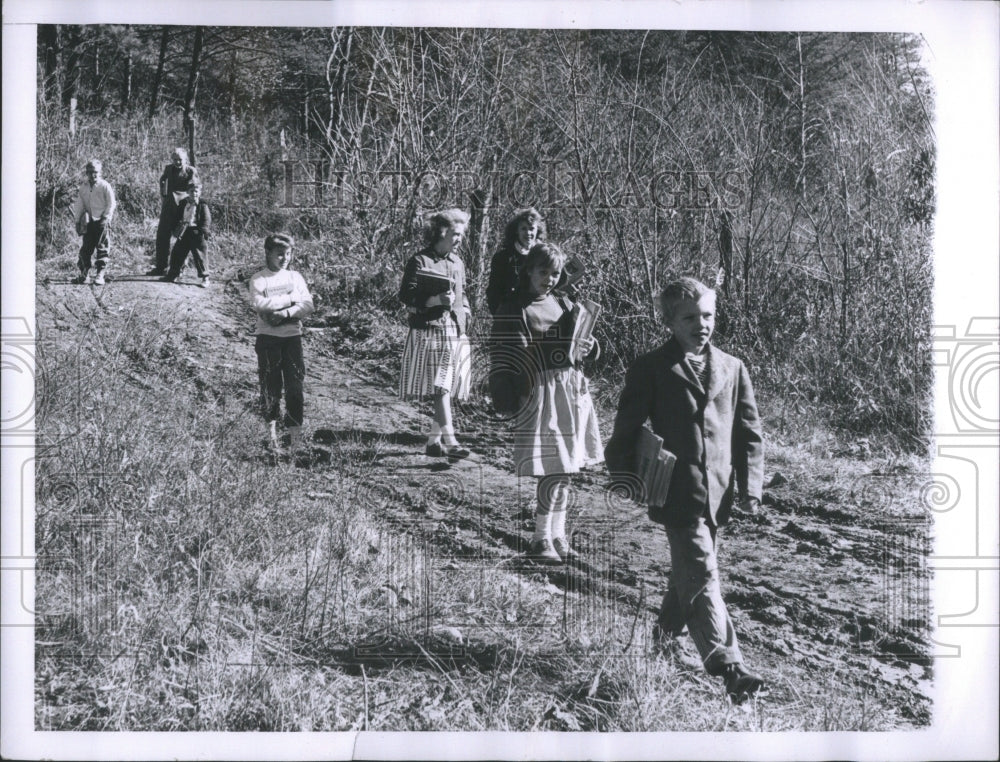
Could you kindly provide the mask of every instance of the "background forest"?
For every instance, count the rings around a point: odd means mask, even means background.
[[[922,40],[907,35],[381,28],[278,28],[42,25],[37,36],[36,358],[35,573],[34,721],[38,730],[431,730],[686,731],[883,730],[926,726],[931,720],[930,510],[938,507],[926,477],[932,371],[930,349],[935,156],[931,82],[921,67]],[[544,213],[550,238],[587,265],[580,291],[605,307],[596,329],[603,349],[591,386],[607,437],[626,365],[664,337],[652,298],[672,276],[691,273],[719,288],[716,343],[747,361],[768,438],[764,511],[732,522],[720,550],[726,600],[750,663],[768,678],[771,694],[737,708],[716,682],[684,665],[683,651],[664,653],[648,637],[670,565],[666,537],[639,505],[610,489],[603,467],[575,476],[570,531],[583,560],[544,571],[524,559],[535,488],[514,477],[508,436],[483,395],[484,358],[473,359],[478,393],[456,408],[456,430],[474,456],[444,469],[423,454],[426,406],[399,401],[395,392],[406,325],[397,294],[403,263],[418,248],[424,214],[451,205],[472,213],[463,255],[470,273],[474,339],[486,337],[485,272],[512,210],[530,204]],[[262,266],[262,236],[277,229],[296,236],[295,259],[318,303],[306,326],[308,451],[301,457],[277,457],[263,448],[245,277]],[[197,166],[214,220],[207,289],[149,278],[159,206],[158,179],[174,147],[184,145]],[[118,196],[107,287],[72,285],[78,247],[69,210],[89,157],[98,157]]]
[[[921,40],[908,35],[377,28],[316,29],[41,25],[38,31],[37,258],[62,257],[75,247],[66,213],[88,156],[100,156],[120,201],[118,227],[150,222],[158,211],[157,179],[173,145],[189,145],[216,219],[218,261],[257,265],[261,235],[283,227],[300,240],[297,263],[322,301],[313,325],[337,326],[383,357],[392,357],[402,336],[396,292],[401,265],[417,246],[421,214],[448,204],[473,214],[465,252],[478,319],[474,334],[485,334],[485,267],[513,207],[534,204],[546,218],[549,238],[588,264],[583,291],[607,310],[598,332],[604,351],[596,377],[610,380],[609,403],[625,366],[661,336],[651,297],[670,277],[690,273],[720,287],[716,343],[746,359],[774,426],[830,425],[861,440],[922,452],[929,436],[934,148],[931,84],[920,64]],[[125,234],[116,245],[152,248],[151,239]]]

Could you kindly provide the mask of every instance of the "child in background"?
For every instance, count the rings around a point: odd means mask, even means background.
[[[491,336],[491,387],[497,412],[515,413],[513,451],[517,476],[537,476],[535,527],[528,556],[541,563],[558,564],[577,557],[566,536],[566,511],[569,494],[569,475],[601,460],[601,440],[586,377],[578,368],[583,357],[600,353],[595,338],[586,339],[575,353],[571,345],[574,327],[573,302],[555,290],[566,258],[555,245],[539,242],[530,249],[520,273],[517,293],[498,307]]]
[[[505,227],[501,247],[492,258],[488,285],[486,289],[487,304],[491,314],[495,314],[501,303],[510,299],[515,295],[518,285],[520,271],[524,264],[528,252],[536,242],[544,240],[546,232],[544,220],[538,211],[533,208],[523,208],[515,211]]]
[[[282,388],[285,395],[285,423],[289,431],[292,449],[296,450],[301,446],[304,407],[303,384],[305,370],[302,347],[302,318],[312,313],[314,304],[303,277],[297,272],[287,269],[292,259],[293,238],[284,234],[271,234],[264,240],[267,267],[252,276],[249,283],[249,299],[257,314],[256,339],[262,410],[268,427],[268,441],[274,450],[280,449],[277,431]]]
[[[399,296],[408,309],[409,330],[403,351],[400,382],[400,398],[405,399],[421,399],[432,395],[434,402],[434,411],[424,454],[433,457],[445,457],[452,461],[468,457],[471,451],[459,445],[452,427],[451,397],[468,398],[471,353],[465,331],[471,310],[465,292],[465,265],[455,252],[463,238],[470,217],[460,209],[450,209],[433,214],[424,232],[425,248],[409,259],[405,266]],[[428,274],[451,284],[444,290],[426,285]]]
[[[83,238],[78,257],[79,276],[73,282],[80,284],[87,284],[92,263],[96,271],[93,281],[94,285],[104,285],[110,249],[110,226],[116,207],[116,198],[111,185],[101,177],[102,163],[97,159],[92,159],[87,162],[85,170],[88,179],[80,187],[72,208],[77,232]]]
[[[693,278],[682,278],[667,285],[660,296],[661,313],[673,336],[661,347],[637,358],[627,372],[612,436],[605,451],[608,468],[615,475],[634,471],[634,447],[640,429],[648,418],[653,432],[663,438],[663,446],[677,457],[664,506],[649,506],[650,519],[665,526],[671,553],[671,577],[653,633],[660,645],[670,647],[686,625],[709,674],[723,677],[727,692],[736,703],[761,689],[765,681],[745,669],[736,634],[722,597],[717,562],[718,530],[727,523],[737,487],[746,513],[755,513],[761,500],[763,474],[763,437],[750,379],[744,363],[710,344],[715,318],[715,292]]]
[[[199,181],[191,185],[189,197],[182,200],[178,211],[179,221],[173,233],[177,239],[170,256],[170,267],[163,281],[176,282],[185,264],[188,254],[192,255],[201,287],[205,288],[210,284],[207,266],[207,242],[211,236],[211,214],[208,206],[201,198],[202,187]]]
[[[171,163],[166,165],[159,181],[159,192],[162,200],[155,241],[155,266],[145,274],[158,277],[165,275],[171,249],[171,237],[178,221],[179,202],[189,194],[191,186],[198,182],[198,172],[189,162],[187,151],[181,147],[176,147],[171,154]]]

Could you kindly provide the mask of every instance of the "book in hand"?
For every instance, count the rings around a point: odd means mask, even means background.
[[[601,306],[593,301],[582,299],[574,304],[573,308],[574,324],[574,329],[571,344],[571,356],[574,361],[582,360],[586,353],[581,345],[586,340],[592,337],[596,322],[601,310]]]
[[[676,457],[662,447],[663,439],[644,426],[640,430],[635,449],[635,471],[644,486],[643,502],[650,506],[658,507],[665,504]]]
[[[454,290],[454,282],[446,276],[432,270],[426,269],[418,269],[415,274],[415,280],[418,290],[426,297],[436,296]]]

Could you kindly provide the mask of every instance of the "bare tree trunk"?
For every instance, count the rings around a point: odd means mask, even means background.
[[[124,72],[122,92],[122,109],[127,112],[131,108],[133,68],[133,53],[131,49],[127,51],[124,66]]]
[[[39,39],[39,44],[44,52],[44,72],[43,95],[46,99],[54,95],[58,101],[59,83],[59,69],[60,49],[59,45],[60,29],[58,25],[40,25],[38,29]]]
[[[334,48],[327,63],[327,75],[329,106],[329,119],[326,131],[326,138],[328,143],[332,143],[340,133],[346,91],[346,83],[353,37],[353,28],[347,31],[346,38],[341,44],[341,36],[334,34]],[[332,76],[332,68],[335,58],[339,58],[336,74]]]
[[[164,26],[161,32],[161,37],[157,68],[152,87],[152,91],[148,115],[151,120],[155,115],[162,81],[168,42],[168,28]]]
[[[238,53],[234,50],[231,57],[229,65],[228,90],[229,100],[228,107],[231,130],[234,136],[238,133],[236,83],[238,64]]]
[[[491,188],[488,183],[483,187],[474,189],[469,194],[469,199],[471,203],[471,210],[469,232],[469,244],[471,256],[470,279],[477,284],[475,291],[471,296],[472,308],[475,313],[477,306],[483,303],[483,297],[485,293],[487,252],[486,244],[489,233],[489,210],[491,203]],[[464,200],[459,199],[459,204],[463,205]]]
[[[730,287],[732,276],[733,237],[732,226],[732,214],[724,208],[720,215],[719,244],[721,272],[723,291],[728,300],[730,294]]]
[[[195,120],[194,109],[200,70],[200,60],[203,43],[204,27],[195,27],[191,66],[184,100],[183,125],[188,138],[188,148],[191,164],[196,165],[195,137]]]
[[[71,114],[74,110],[79,88],[80,78],[79,57],[80,35],[79,30],[70,26],[67,38],[67,46],[68,54],[66,60],[66,67],[63,91],[63,101],[64,105],[71,108]]]
[[[806,180],[807,143],[806,124],[806,104],[804,88],[804,68],[802,52],[802,43],[801,34],[796,34],[796,41],[798,60],[798,72],[800,145],[800,162],[799,177],[801,196],[804,203],[807,193]]]

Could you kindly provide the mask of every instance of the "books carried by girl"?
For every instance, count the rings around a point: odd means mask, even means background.
[[[571,343],[571,356],[574,361],[582,360],[587,354],[589,350],[585,349],[588,344],[588,340],[592,338],[595,325],[601,310],[601,306],[593,301],[582,299],[573,304],[573,312],[574,328]]]
[[[453,279],[439,272],[425,268],[416,269],[415,276],[416,287],[424,298],[435,296],[446,293],[455,289],[455,283]]]

